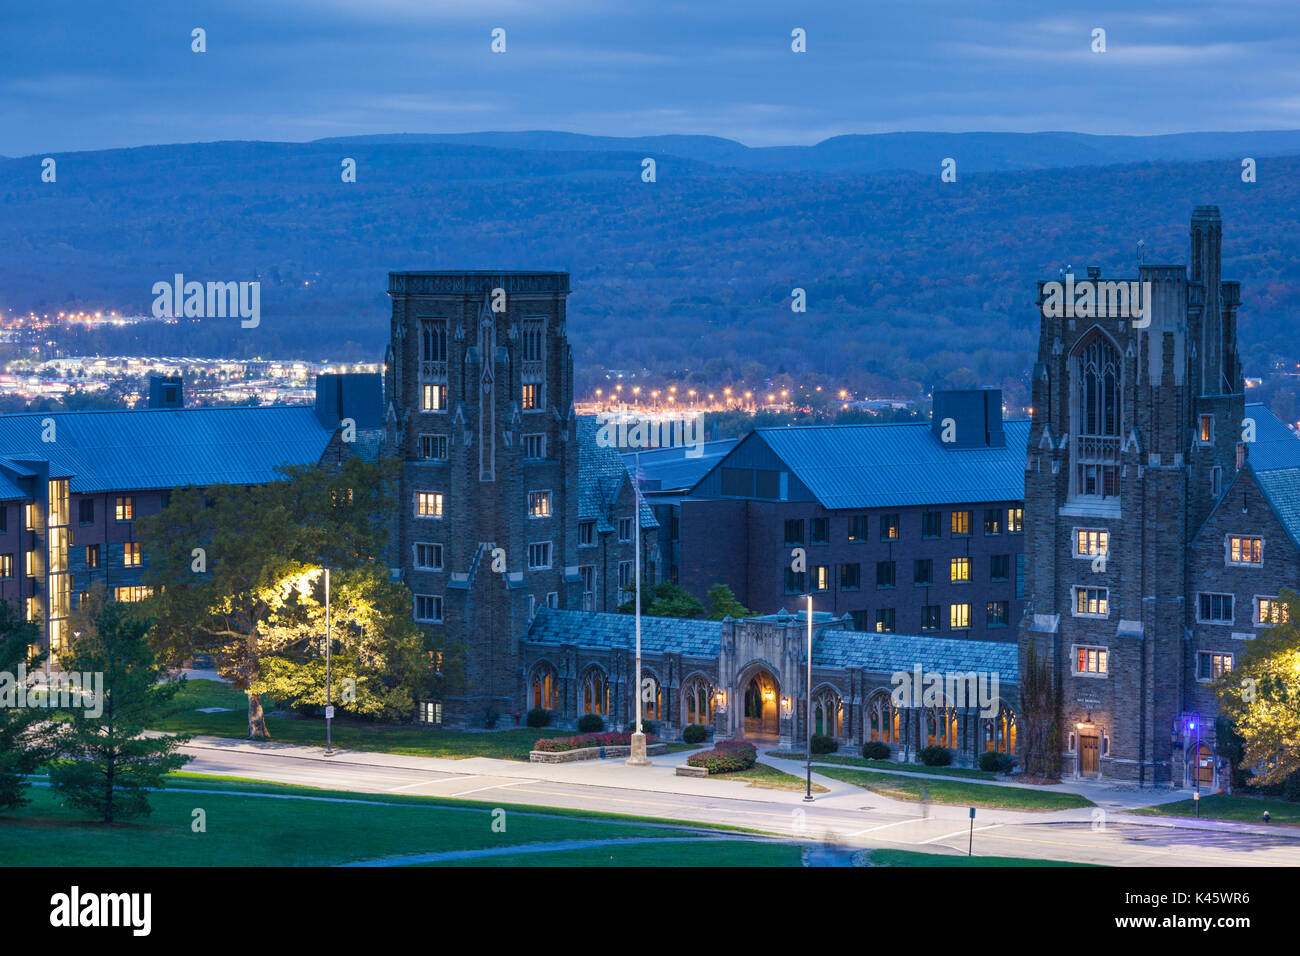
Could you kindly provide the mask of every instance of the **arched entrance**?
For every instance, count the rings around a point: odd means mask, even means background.
[[[777,737],[779,733],[779,713],[778,686],[771,672],[761,669],[756,671],[745,685],[743,692],[743,730],[745,738],[762,737]]]

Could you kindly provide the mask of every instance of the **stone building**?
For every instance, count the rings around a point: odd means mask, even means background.
[[[1118,779],[1145,785],[1187,785],[1198,767],[1204,785],[1216,784],[1214,701],[1207,683],[1230,667],[1244,640],[1281,618],[1278,589],[1298,581],[1296,489],[1300,487],[1300,444],[1261,407],[1246,408],[1236,332],[1239,285],[1220,278],[1222,220],[1217,207],[1201,206],[1191,216],[1191,265],[1142,265],[1136,281],[1105,279],[1093,268],[1086,280],[1039,284],[1040,343],[1032,378],[1033,412],[1024,467],[1028,605],[1020,633],[1021,644],[1045,654],[1062,687],[1061,738],[1065,775]]]
[[[874,740],[885,744],[896,759],[914,760],[919,749],[931,745],[952,748],[959,763],[970,765],[984,750],[1016,755],[1017,654],[1013,643],[853,631],[850,621],[816,611],[813,622],[811,698],[812,730],[835,738],[846,750]],[[809,709],[807,620],[804,615],[784,612],[746,619],[717,621],[650,617],[642,618],[642,678],[651,682],[650,701],[643,703],[643,715],[665,739],[675,739],[688,724],[705,725],[716,739],[750,739],[761,745],[803,750]],[[522,707],[551,709],[558,723],[570,723],[585,714],[600,714],[614,727],[629,727],[634,719],[635,655],[634,619],[631,615],[542,610],[537,614],[523,640]],[[900,693],[905,684],[914,694]]]

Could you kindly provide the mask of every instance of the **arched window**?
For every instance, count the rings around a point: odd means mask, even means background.
[[[558,710],[558,695],[557,676],[554,667],[548,663],[543,662],[535,666],[530,680],[532,707],[548,710]]]
[[[1120,416],[1120,365],[1119,354],[1107,338],[1097,333],[1074,359],[1074,395],[1075,419],[1072,424],[1075,454],[1074,494],[1112,498],[1119,493]]]
[[[609,684],[603,672],[593,667],[585,676],[582,686],[583,714],[609,715],[610,691]]]
[[[866,710],[867,734],[869,740],[887,743],[901,743],[900,715],[889,693],[881,690],[869,699]]]
[[[957,711],[953,708],[944,708],[930,707],[926,713],[926,724],[928,745],[937,746],[953,749],[959,749],[958,722]]]
[[[682,693],[683,719],[685,724],[698,724],[703,725],[712,724],[714,717],[714,701],[713,688],[703,677],[695,676],[687,680]]]
[[[1000,705],[997,717],[983,721],[984,725],[985,750],[1014,755],[1017,747],[1017,731],[1014,711],[1004,703]]]
[[[651,685],[651,695],[648,701],[643,693],[641,707],[643,720],[653,720],[657,721],[662,719],[662,685],[654,676],[643,672],[643,689],[645,685],[645,681],[649,681]],[[635,702],[633,702],[630,718],[635,721]]]
[[[841,697],[831,688],[822,688],[813,697],[813,733],[839,738],[843,736],[843,707]]]

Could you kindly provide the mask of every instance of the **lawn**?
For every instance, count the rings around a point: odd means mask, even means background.
[[[427,864],[426,866],[527,867],[797,867],[801,865],[802,848],[796,845],[755,842],[701,840],[696,843],[685,844],[612,846],[476,858]]]
[[[1209,794],[1200,800],[1200,817],[1204,818],[1262,824],[1262,814],[1266,809],[1270,814],[1271,820],[1269,825],[1300,826],[1300,803],[1296,803],[1260,797],[1222,794]],[[1195,801],[1189,799],[1130,811],[1137,814],[1178,817],[1196,817]]]
[[[992,856],[966,856],[925,853],[890,849],[870,850],[869,862],[875,866],[902,867],[1076,867],[1095,865],[1047,860]]]
[[[960,777],[990,781],[998,780],[998,775],[973,768],[955,767],[929,767],[922,764],[900,762],[885,760],[867,760],[861,757],[839,754],[827,754],[813,756],[813,764],[825,763],[860,767],[883,771],[895,771]],[[806,759],[805,754],[787,754],[769,750],[768,755],[786,759],[802,761]]]
[[[108,827],[88,820],[82,812],[63,805],[61,797],[48,787],[34,786],[27,790],[32,802],[21,810],[0,815],[0,859],[4,865],[81,866],[316,866],[418,853],[477,849],[567,840],[616,839],[691,835],[685,830],[669,831],[637,819],[520,807],[505,807],[505,832],[494,831],[494,808],[484,804],[459,804],[427,798],[324,791],[260,784],[255,791],[280,797],[234,792],[254,787],[240,782],[219,782],[191,776],[176,780],[177,787],[150,795],[153,812],[149,817]],[[672,843],[658,852],[675,860],[689,844]],[[195,809],[204,810],[206,831],[194,833]],[[197,788],[230,792],[193,792]]]
[[[957,780],[935,780],[846,768],[822,767],[817,772],[825,776],[855,785],[893,799],[917,802],[922,800],[924,790],[931,802],[994,809],[1029,810],[1057,810],[1093,806],[1092,802],[1079,795],[1014,787],[999,787]]]
[[[714,775],[709,779],[734,780],[746,781],[751,787],[789,791],[805,792],[806,782],[804,777],[791,774],[762,763],[758,763],[746,770]],[[828,788],[814,782],[811,789],[815,793],[828,793]]]
[[[333,721],[332,738],[334,748],[455,759],[486,757],[526,761],[537,738],[570,735],[577,732],[552,728],[514,728],[512,715],[501,717],[502,730],[474,732],[455,731],[337,719]],[[208,680],[190,680],[185,689],[173,699],[170,712],[151,729],[239,739],[247,738],[247,698],[243,693],[219,682]],[[325,746],[325,721],[317,718],[267,716],[266,726],[272,740],[284,743]],[[674,742],[666,744],[668,751],[693,750],[695,746]],[[199,712],[200,708],[225,707],[228,711],[210,714]]]

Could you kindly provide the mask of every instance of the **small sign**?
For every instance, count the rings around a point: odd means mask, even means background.
[[[969,815],[970,819],[974,819],[976,815],[976,808],[972,807],[969,810]]]
[[[334,705],[327,705],[325,709],[325,715],[326,719],[333,719],[334,715]]]

